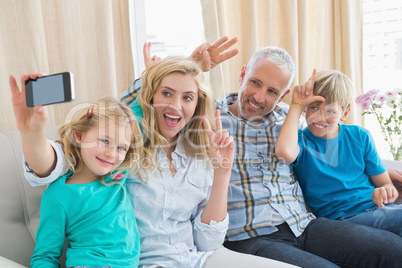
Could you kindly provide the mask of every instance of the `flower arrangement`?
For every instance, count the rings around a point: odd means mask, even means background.
[[[358,96],[355,101],[361,108],[363,112],[362,115],[369,114],[375,115],[380,125],[381,129],[386,141],[390,148],[390,152],[395,160],[402,161],[402,137],[401,133],[402,115],[402,89],[395,89],[395,90],[382,93],[378,90],[372,90]]]

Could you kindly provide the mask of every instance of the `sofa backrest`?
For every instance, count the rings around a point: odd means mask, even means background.
[[[32,187],[26,180],[23,173],[22,156],[22,147],[20,137],[20,133],[17,131],[6,132],[0,133],[0,216],[0,256],[7,258],[23,265],[28,266],[35,246],[35,239],[40,217],[40,200],[43,192],[47,186],[39,187]],[[48,127],[47,132],[48,139],[56,139],[57,127]],[[62,263],[66,261],[62,260]]]

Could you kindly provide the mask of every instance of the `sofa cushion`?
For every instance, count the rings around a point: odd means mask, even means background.
[[[28,183],[23,174],[22,155],[22,148],[19,131],[11,131],[0,133],[0,186],[0,211],[1,215],[0,220],[0,256],[9,259],[25,266],[29,266],[31,256],[34,250],[36,233],[39,224],[40,216],[40,200],[43,192],[46,188],[45,186],[39,187],[33,187]],[[56,139],[57,127],[49,127],[47,130],[47,136],[51,139]]]

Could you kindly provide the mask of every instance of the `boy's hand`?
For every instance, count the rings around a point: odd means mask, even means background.
[[[326,99],[321,96],[317,96],[313,95],[314,83],[315,83],[316,75],[316,69],[314,69],[312,75],[309,80],[304,84],[306,85],[299,85],[295,87],[293,92],[292,99],[292,104],[294,105],[298,105],[302,108],[306,107],[307,106],[312,103],[319,101],[326,101],[324,100]]]
[[[26,102],[25,81],[31,78],[32,79],[43,76],[43,74],[36,73],[32,73],[29,75],[21,75],[21,92],[14,77],[10,74],[9,81],[12,97],[13,109],[17,124],[17,127],[21,134],[35,134],[40,133],[44,131],[47,123],[48,114],[46,109],[42,106],[36,106],[33,108],[29,108],[26,106]]]
[[[381,187],[377,187],[373,192],[372,199],[375,204],[379,207],[383,207],[385,203],[386,204],[393,203],[398,197],[398,192],[395,187],[391,184],[386,184]]]
[[[151,42],[145,42],[143,48],[144,63],[146,68],[148,68],[160,62],[161,60],[161,58],[155,55],[151,57]]]
[[[202,44],[194,50],[191,55],[191,59],[201,66],[204,72],[207,72],[218,64],[231,58],[238,54],[239,50],[235,49],[228,51],[227,50],[234,45],[238,41],[237,36],[229,40],[227,36],[224,36],[211,45],[211,44],[207,42]]]

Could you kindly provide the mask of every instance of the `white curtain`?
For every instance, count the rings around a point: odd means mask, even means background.
[[[2,0],[0,11],[0,102],[1,107],[0,126],[0,131],[16,129],[14,117],[12,110],[10,89],[8,83],[10,74],[14,75],[19,83],[21,74],[40,71],[48,74],[69,71],[74,74],[75,80],[76,98],[74,102],[49,106],[50,125],[58,125],[64,122],[64,117],[73,106],[78,104],[93,101],[104,96],[118,97],[134,79],[129,23],[128,0],[121,0],[117,1],[103,0]]]
[[[231,37],[236,36],[240,39],[237,46],[240,50],[240,54],[210,72],[211,84],[221,98],[228,92],[237,91],[239,87],[238,80],[241,68],[258,48],[271,45],[281,47],[288,51],[296,63],[297,71],[292,87],[298,84],[303,83],[310,77],[313,67],[318,70],[335,69],[344,73],[350,77],[354,83],[356,96],[362,92],[362,0],[201,0],[206,39],[211,42],[224,35]],[[351,113],[348,118],[347,123],[362,124],[362,119],[359,108],[353,104]],[[290,94],[283,101],[290,102]]]

